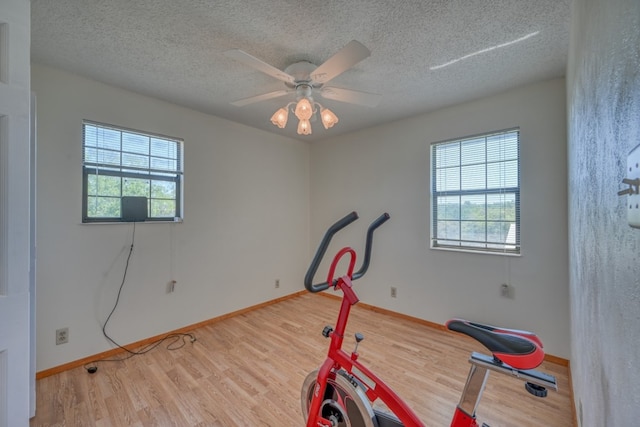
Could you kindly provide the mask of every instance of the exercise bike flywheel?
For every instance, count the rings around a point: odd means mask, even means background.
[[[342,370],[331,374],[328,380],[321,409],[322,417],[331,420],[334,427],[377,427],[376,416],[362,388],[347,378],[348,374]],[[308,417],[310,404],[317,381],[318,370],[316,370],[308,374],[303,384],[301,395],[302,410],[305,421]]]

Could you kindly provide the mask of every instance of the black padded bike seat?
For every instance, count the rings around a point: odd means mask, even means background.
[[[491,351],[495,359],[514,368],[527,370],[535,368],[541,364],[544,359],[544,353],[542,343],[536,335],[530,332],[520,330],[499,328],[492,326],[469,321],[462,319],[452,319],[446,322],[446,326],[450,330],[465,334],[475,339]]]

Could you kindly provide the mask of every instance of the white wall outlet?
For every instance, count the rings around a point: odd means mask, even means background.
[[[61,328],[56,330],[56,345],[58,345],[68,343],[69,337],[69,328]]]
[[[397,288],[395,287],[391,287],[390,290],[390,295],[392,298],[396,298],[397,296]]]
[[[280,287],[280,281],[279,279],[275,279],[275,287],[276,289]]]
[[[500,292],[501,296],[506,297],[510,296],[509,295],[509,288],[508,284],[504,283],[500,285]]]
[[[514,298],[514,288],[510,285],[506,283],[502,283],[500,286],[500,294],[502,297],[509,298]]]
[[[171,281],[167,283],[166,292],[167,293],[173,293],[175,290],[175,285],[178,283],[174,280],[171,280]]]

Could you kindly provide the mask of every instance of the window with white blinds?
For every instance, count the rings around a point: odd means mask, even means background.
[[[431,144],[431,199],[432,205],[431,244],[432,248],[440,248],[514,254],[520,254],[520,194],[519,129],[504,131],[461,139]]]
[[[126,221],[121,213],[122,197],[147,197],[147,221],[171,221],[182,217],[181,199],[183,179],[183,144],[182,140],[120,128],[114,126],[85,121],[83,125],[83,203],[82,210],[83,222],[107,222]]]

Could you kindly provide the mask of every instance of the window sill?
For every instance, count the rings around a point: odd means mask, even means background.
[[[81,222],[80,225],[115,225],[134,224],[132,223],[139,224],[170,224],[183,223],[185,219],[176,217],[174,220],[162,220],[140,221],[109,221]]]
[[[491,251],[487,251],[466,249],[460,248],[462,249],[453,248],[449,247],[431,246],[430,249],[434,250],[452,252],[468,253],[472,254],[487,255],[493,255],[513,257],[520,257],[523,255],[520,253],[505,252]]]

